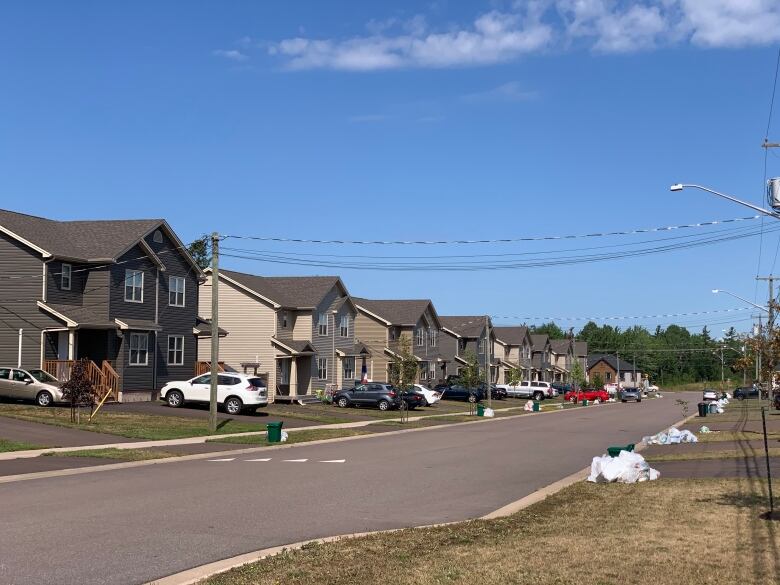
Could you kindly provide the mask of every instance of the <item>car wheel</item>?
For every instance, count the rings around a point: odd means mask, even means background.
[[[226,400],[224,404],[224,408],[227,414],[236,415],[240,413],[243,407],[242,401],[237,397],[231,397]]]
[[[167,393],[166,397],[166,401],[169,407],[176,408],[182,406],[184,399],[183,395],[180,391],[176,390],[172,390]]]
[[[342,397],[338,399],[337,403],[339,407],[344,408],[348,407],[349,406],[349,402],[347,398],[346,397]]]
[[[468,402],[472,403],[476,403],[477,401],[477,396],[474,394],[469,394],[468,401]]]
[[[642,401],[640,397],[638,400],[637,398],[637,402],[640,403]]]
[[[380,411],[386,411],[390,409],[390,403],[386,400],[382,400],[378,403],[378,407]]]
[[[744,400],[745,397],[742,395],[741,395],[737,397],[737,400],[741,401]]]
[[[52,394],[47,391],[40,391],[36,397],[36,402],[38,406],[45,407],[49,406],[53,403],[53,398]]]
[[[622,404],[623,403],[626,403],[627,401],[627,399],[621,399]]]
[[[544,394],[541,392],[535,392],[533,395],[533,399],[537,401],[540,401],[544,399]]]

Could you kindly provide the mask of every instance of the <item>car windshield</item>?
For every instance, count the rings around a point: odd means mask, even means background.
[[[252,386],[260,388],[265,388],[266,384],[264,380],[260,378],[249,378],[248,381]]]
[[[44,383],[55,384],[59,384],[58,380],[47,372],[43,370],[37,369],[29,370],[30,375],[38,381]]]

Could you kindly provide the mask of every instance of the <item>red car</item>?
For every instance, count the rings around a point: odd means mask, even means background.
[[[606,391],[598,389],[582,389],[577,392],[571,390],[564,395],[564,401],[575,402],[573,401],[581,402],[584,400],[595,402],[606,402],[610,396]]]

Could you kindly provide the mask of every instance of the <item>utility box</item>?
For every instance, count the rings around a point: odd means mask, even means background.
[[[776,211],[780,211],[780,178],[772,178],[767,181],[767,201],[768,205],[772,207]]]

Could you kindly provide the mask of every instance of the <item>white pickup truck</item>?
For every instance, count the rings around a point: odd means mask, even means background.
[[[508,397],[525,398],[532,398],[535,400],[542,400],[545,398],[553,398],[557,395],[557,391],[553,388],[549,382],[537,381],[521,381],[518,385],[514,386],[503,384],[496,385],[497,387],[506,390]]]

